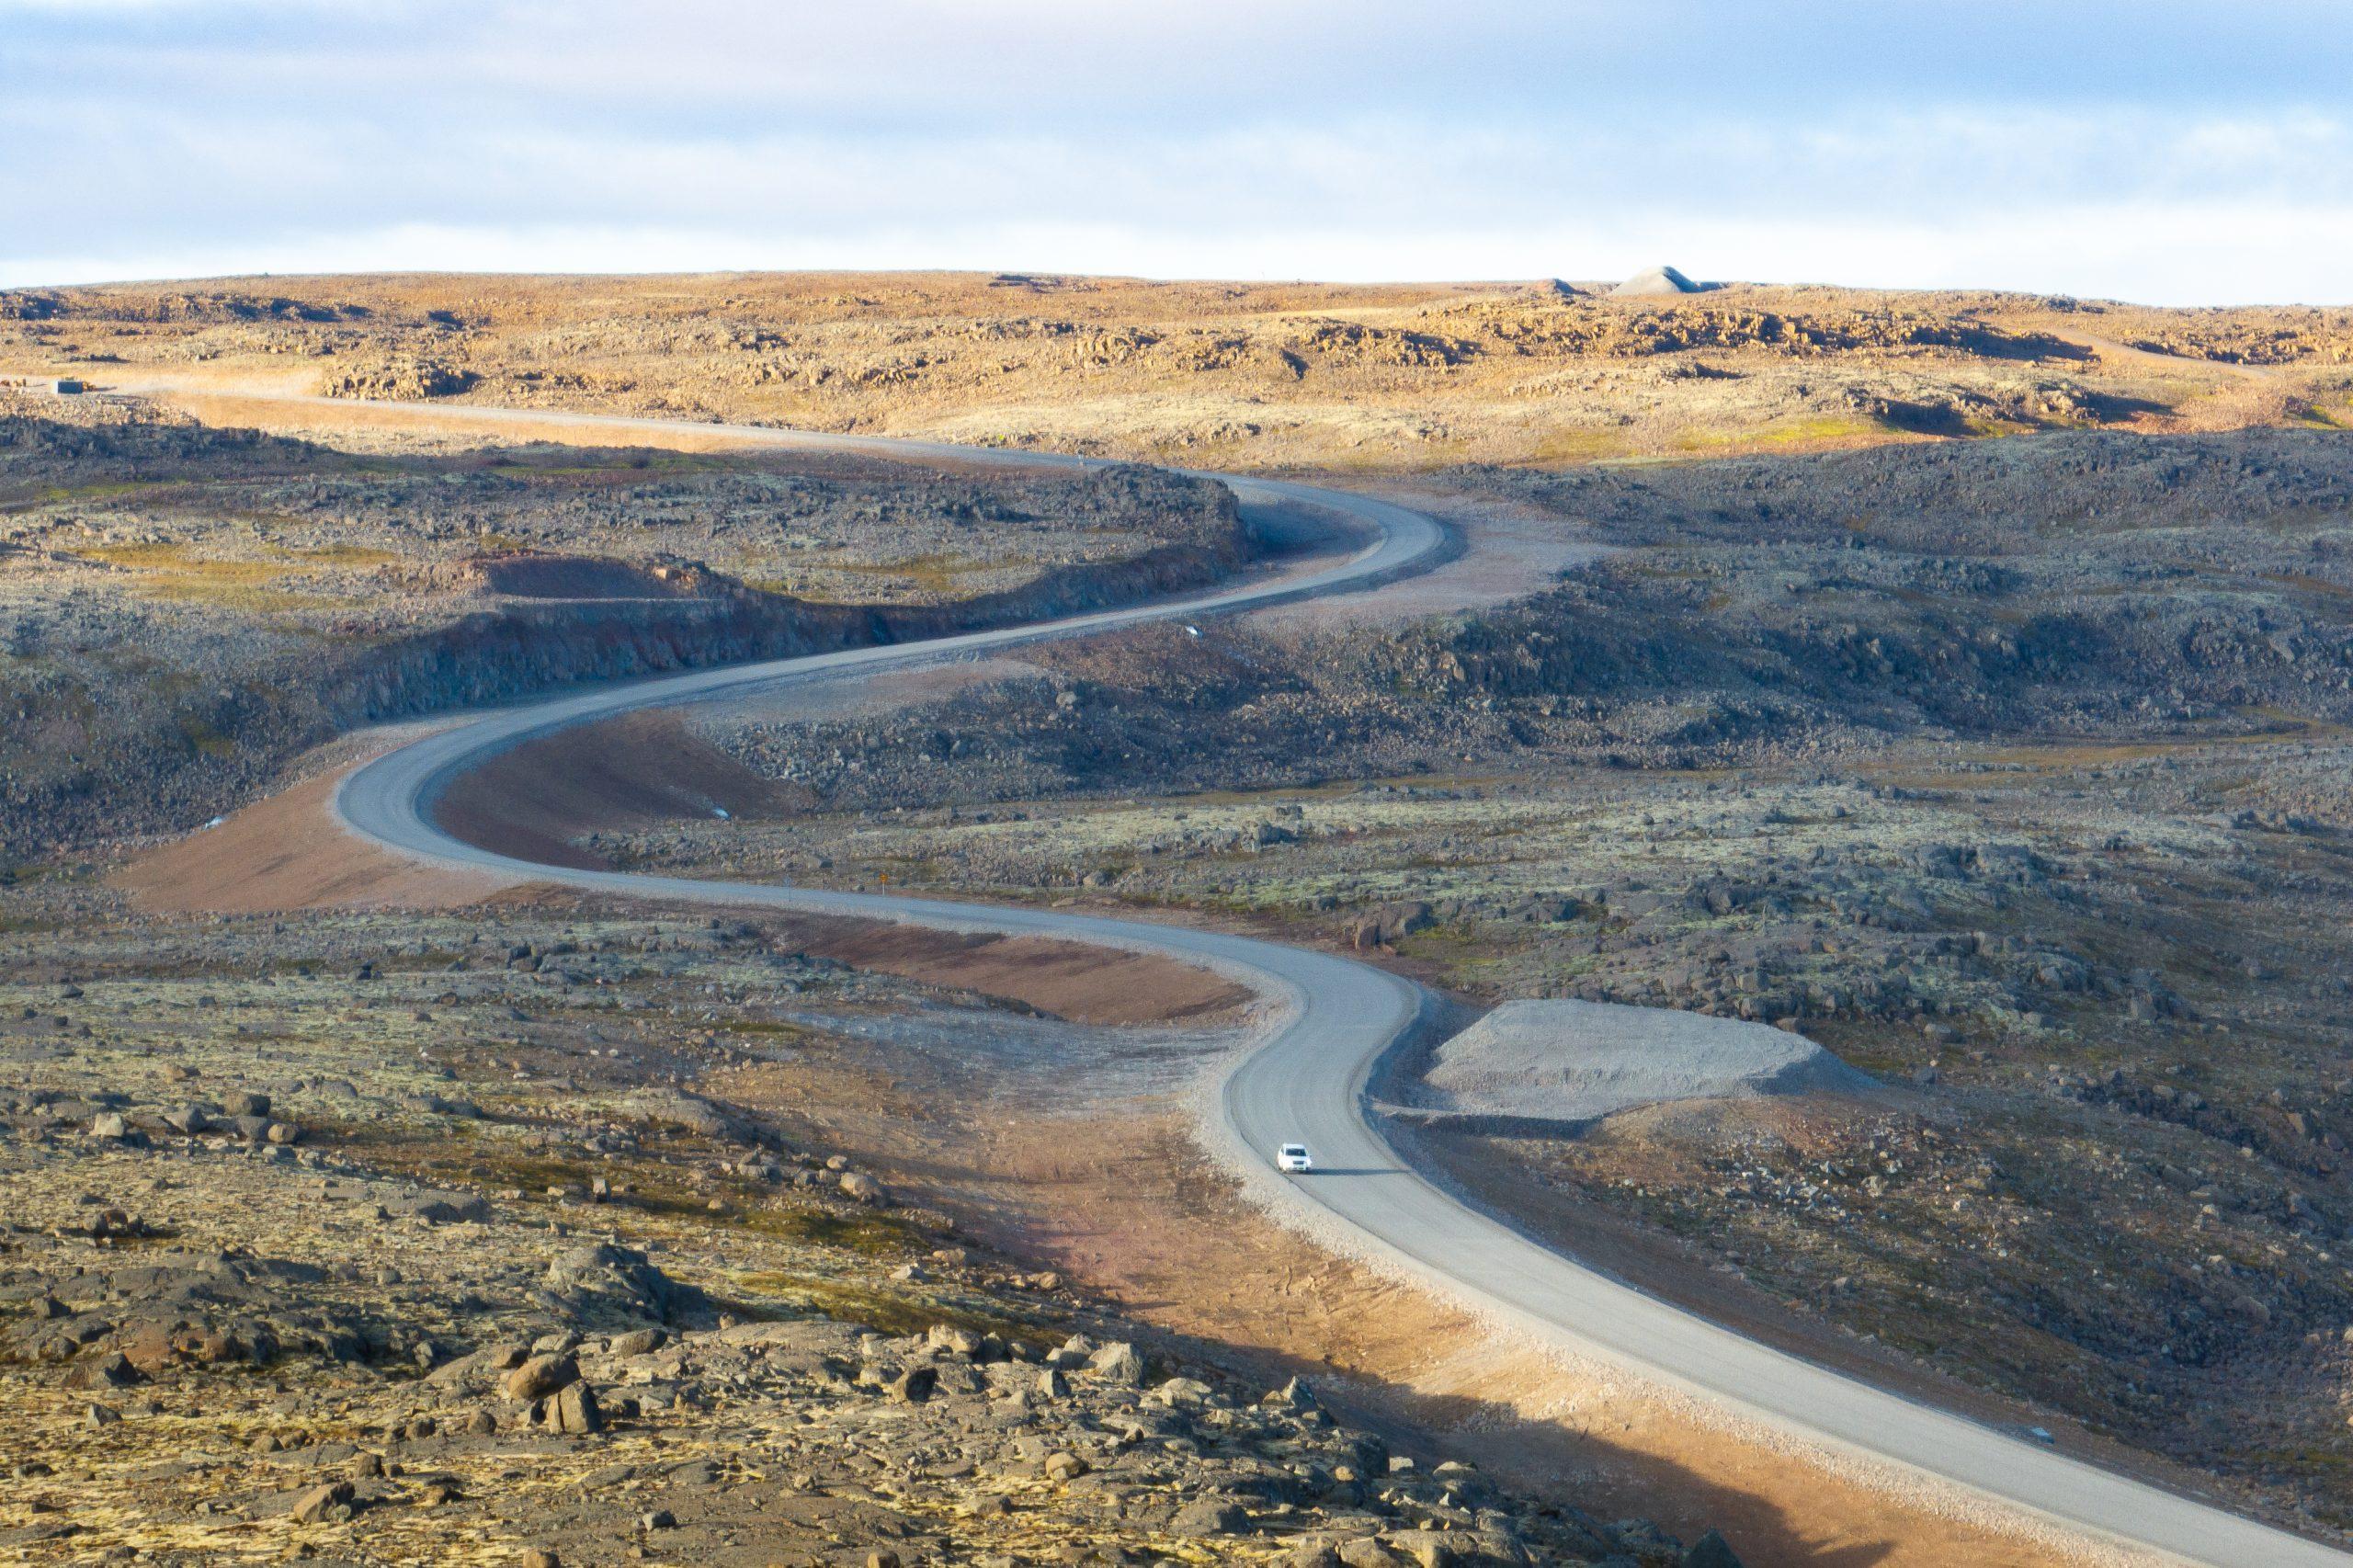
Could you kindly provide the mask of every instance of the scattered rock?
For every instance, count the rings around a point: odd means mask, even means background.
[[[300,1494],[292,1506],[290,1516],[295,1523],[307,1525],[348,1516],[355,1494],[354,1486],[347,1480],[314,1486]]]
[[[667,1341],[667,1335],[663,1329],[650,1327],[634,1330],[614,1336],[608,1344],[607,1354],[618,1358],[631,1358],[648,1354],[662,1346]]]
[[[84,1389],[129,1387],[144,1381],[143,1375],[124,1353],[116,1351],[77,1364],[65,1379],[66,1386]]]

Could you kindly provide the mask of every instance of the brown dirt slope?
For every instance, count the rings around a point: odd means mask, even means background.
[[[296,786],[229,817],[222,824],[134,858],[114,879],[142,911],[153,914],[250,914],[319,908],[445,908],[472,903],[510,885],[497,878],[419,866],[365,843],[341,829],[331,815],[330,799],[347,767]]]
[[[688,730],[671,714],[646,711],[563,733],[508,752],[455,781],[440,803],[439,821],[468,842],[520,858],[576,868],[602,868],[608,863],[574,841],[589,832],[639,827],[680,818],[714,819],[721,810],[735,820],[781,816],[806,801],[805,791],[764,778]]]
[[[955,986],[1016,1001],[1075,1023],[1125,1025],[1201,1019],[1248,1002],[1249,993],[1205,970],[1147,955],[1118,953],[1083,944],[1041,938],[961,936],[879,922],[813,921],[806,924],[808,950],[865,969]]]

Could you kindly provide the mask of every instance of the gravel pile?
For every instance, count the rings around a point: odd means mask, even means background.
[[[1507,1002],[1437,1049],[1417,1096],[1426,1108],[1456,1115],[1562,1123],[1587,1123],[1618,1111],[1671,1101],[1740,1096],[1868,1093],[1875,1081],[1804,1037],[1770,1026],[1708,1016],[1573,1000]]]

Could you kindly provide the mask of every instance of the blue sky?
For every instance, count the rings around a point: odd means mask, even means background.
[[[1176,276],[1435,278],[1619,276],[1664,259],[1699,276],[1906,286],[1979,285],[2179,303],[2353,302],[2353,35],[2341,3],[1838,4],[1810,0],[1451,0],[1448,3],[1043,0],[613,4],[613,0],[0,0],[0,285],[268,271],[443,268],[583,271],[824,267],[1030,268]]]

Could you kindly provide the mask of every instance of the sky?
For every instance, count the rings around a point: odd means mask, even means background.
[[[2353,36],[2343,0],[1974,0],[1962,6],[1882,0],[0,0],[0,286],[269,272],[415,270],[629,271],[937,267],[1334,280],[1619,278],[1664,261],[1699,278],[1903,287],[1978,286],[2176,304],[2353,303]]]

